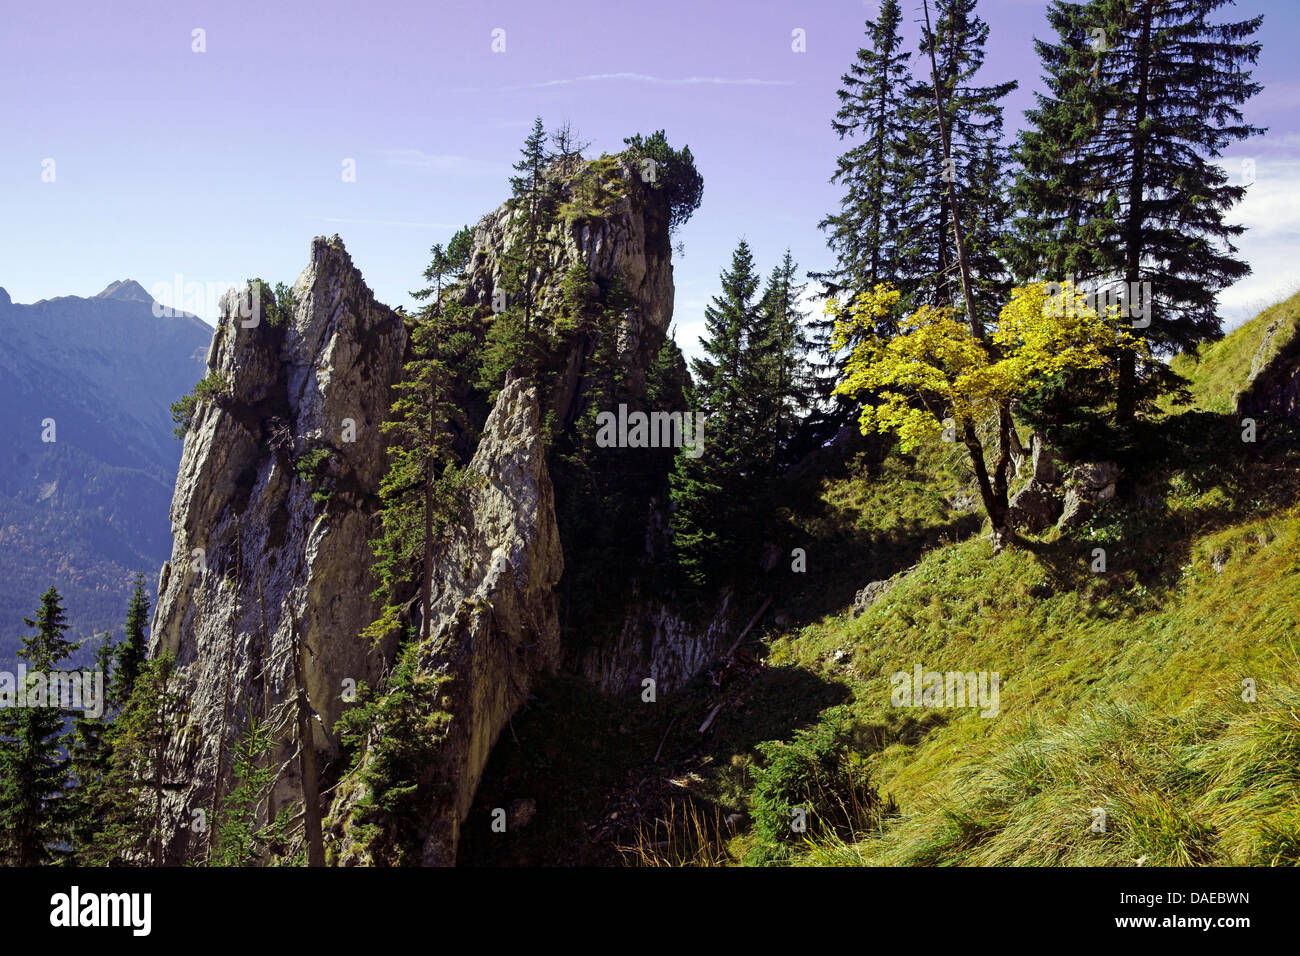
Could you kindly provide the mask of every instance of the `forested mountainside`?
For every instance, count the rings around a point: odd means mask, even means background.
[[[27,305],[17,304],[0,288],[0,410],[9,426],[0,453],[0,615],[0,660],[11,661],[39,593],[54,584],[68,602],[72,632],[80,639],[119,628],[136,572],[144,571],[152,588],[159,562],[171,551],[166,512],[180,455],[167,405],[189,389],[200,372],[212,329],[190,314],[154,315],[154,301],[137,282],[115,282],[95,297],[64,296]]]

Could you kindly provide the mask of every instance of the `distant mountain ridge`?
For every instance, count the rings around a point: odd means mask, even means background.
[[[134,280],[123,278],[92,297],[65,296],[19,305],[0,287],[0,414],[4,423],[0,454],[0,655],[0,668],[11,657],[26,629],[21,618],[34,612],[40,593],[53,583],[63,596],[72,629],[69,636],[79,639],[107,629],[120,629],[135,570],[144,571],[152,589],[158,568],[170,552],[169,508],[182,445],[173,438],[169,406],[200,379],[213,328],[189,313],[155,316],[153,298]],[[52,419],[54,441],[45,441]]]

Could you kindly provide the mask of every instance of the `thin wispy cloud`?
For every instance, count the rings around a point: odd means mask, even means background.
[[[723,86],[794,86],[793,81],[776,80],[748,77],[725,77],[695,76],[676,78],[669,78],[633,72],[592,74],[489,89],[479,88],[464,88],[454,92],[512,92],[541,89],[604,81],[627,81],[676,86],[706,85]]]
[[[419,149],[407,148],[397,148],[378,151],[381,159],[385,164],[423,169],[435,172],[460,175],[497,174],[508,169],[508,165],[499,161],[478,159],[461,155],[429,153]]]
[[[439,229],[461,229],[461,224],[447,223],[399,221],[376,219],[309,216],[305,219],[311,221],[357,225],[372,225],[416,228]]]

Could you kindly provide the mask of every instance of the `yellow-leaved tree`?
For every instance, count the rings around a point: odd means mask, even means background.
[[[1014,540],[1008,497],[1008,477],[1015,439],[1011,403],[1066,370],[1094,370],[1098,375],[1111,376],[1117,354],[1130,350],[1145,358],[1146,344],[1121,325],[1118,306],[1101,316],[1086,297],[1070,285],[1051,295],[1042,282],[1015,288],[992,327],[973,329],[955,307],[923,305],[900,322],[897,335],[879,336],[879,320],[894,309],[901,293],[884,283],[844,304],[833,301],[826,308],[834,320],[833,347],[851,350],[835,392],[864,401],[859,421],[863,433],[895,432],[904,452],[942,438],[963,443],[968,450],[983,504],[992,525],[995,553]],[[996,449],[989,460],[979,431],[990,423],[996,435]]]

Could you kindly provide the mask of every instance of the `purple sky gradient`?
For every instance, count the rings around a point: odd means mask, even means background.
[[[704,204],[681,232],[686,255],[675,263],[677,341],[694,353],[704,308],[739,236],[747,237],[765,273],[789,246],[805,272],[829,264],[817,221],[838,202],[838,190],[826,183],[842,145],[829,128],[839,78],[851,62],[874,2],[691,2],[347,3],[149,2],[109,3],[8,4],[0,18],[0,282],[19,303],[66,294],[93,295],[114,279],[135,278],[148,290],[175,278],[216,286],[255,276],[291,282],[306,263],[310,237],[338,232],[381,301],[409,305],[431,246],[498,205],[507,195],[509,167],[535,114],[551,126],[568,118],[597,153],[620,149],[623,136],[665,128],[673,145],[690,144],[705,180]],[[1257,182],[1235,218],[1253,228],[1240,247],[1258,273],[1223,295],[1223,313],[1232,325],[1260,302],[1295,288],[1294,252],[1300,218],[1300,74],[1295,61],[1300,11],[1294,0],[1241,0],[1234,17],[1265,13],[1264,50],[1256,74],[1267,90],[1247,107],[1250,121],[1271,127],[1267,136],[1233,148],[1226,162],[1235,174],[1246,156],[1255,159]],[[1012,131],[1041,81],[1031,38],[1049,35],[1041,0],[982,0],[979,13],[992,25],[984,78],[1020,80],[1006,117]],[[921,0],[904,0],[913,51]],[[791,30],[806,30],[807,53],[791,52]],[[491,53],[492,29],[506,29],[506,53]],[[206,53],[190,52],[193,28],[206,30]],[[341,181],[346,157],[357,161],[357,182]],[[55,160],[56,182],[41,182],[42,160]]]

